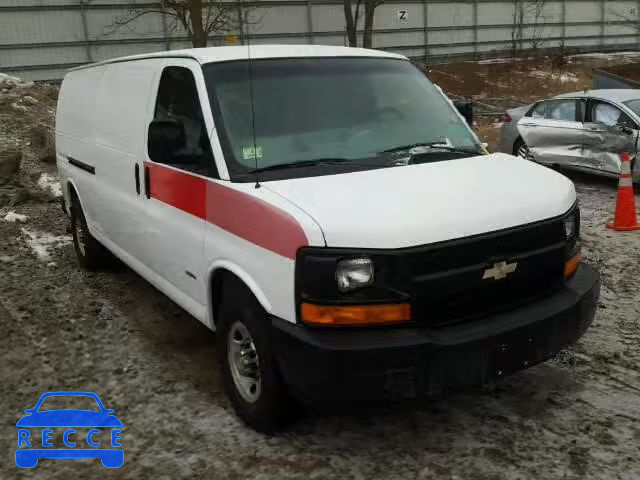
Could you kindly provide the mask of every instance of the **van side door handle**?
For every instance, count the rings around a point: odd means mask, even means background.
[[[145,165],[144,169],[144,173],[145,193],[146,196],[149,200],[151,198],[150,189],[150,174],[149,167]]]
[[[139,164],[136,163],[135,168],[135,182],[136,192],[138,196],[140,193],[140,177]]]

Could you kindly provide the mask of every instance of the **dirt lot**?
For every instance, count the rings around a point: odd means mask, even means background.
[[[583,216],[583,249],[586,259],[599,267],[603,277],[602,294],[596,320],[581,342],[552,361],[515,375],[497,386],[473,389],[411,409],[382,410],[360,416],[305,416],[280,436],[266,437],[248,429],[236,419],[223,392],[214,357],[214,335],[125,266],[115,263],[106,272],[88,273],[78,268],[52,179],[41,173],[54,174],[53,165],[47,162],[47,135],[33,133],[32,125],[50,122],[56,94],[46,87],[23,85],[3,89],[0,83],[0,159],[15,154],[14,144],[22,155],[20,170],[0,188],[0,384],[2,434],[0,438],[0,478],[138,478],[379,479],[629,479],[640,477],[640,233],[616,233],[605,229],[614,205],[615,182],[575,176]],[[123,422],[124,467],[106,471],[97,460],[41,461],[34,470],[17,470],[13,458],[17,434],[15,424],[25,408],[31,408],[43,392],[62,389],[95,391]],[[438,70],[462,74],[464,86],[476,82],[472,73],[492,66],[437,66]],[[582,87],[582,80],[561,85],[568,91]],[[507,77],[510,67],[497,63]],[[475,85],[463,93],[474,95]],[[31,95],[38,104],[23,99]]]

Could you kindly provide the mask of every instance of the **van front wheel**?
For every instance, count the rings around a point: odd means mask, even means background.
[[[248,289],[236,278],[230,276],[225,278],[223,299],[219,309],[217,325],[217,347],[224,385],[236,413],[245,423],[257,431],[264,433],[270,433],[276,430],[289,419],[291,400],[280,377],[272,351],[269,332],[269,321],[263,309]]]
[[[93,271],[103,265],[106,255],[104,247],[93,237],[89,231],[83,211],[77,198],[74,198],[71,205],[71,219],[72,235],[74,247],[80,265],[85,269]]]

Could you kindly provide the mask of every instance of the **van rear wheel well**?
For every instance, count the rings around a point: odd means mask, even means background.
[[[68,183],[67,181],[67,186],[68,194],[70,201],[79,199],[77,193],[73,184],[69,181]]]

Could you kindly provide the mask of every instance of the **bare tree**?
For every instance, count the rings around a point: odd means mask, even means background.
[[[346,30],[348,41],[350,47],[357,47],[357,32],[359,16],[360,16],[361,0],[343,0],[343,4],[346,26]]]
[[[362,9],[361,7],[364,6],[364,29],[362,39],[362,46],[365,48],[372,48],[372,37],[375,9],[379,6],[384,3],[384,0],[343,0],[346,28],[349,46],[356,47],[358,43],[357,38],[358,22]]]
[[[124,14],[116,17],[112,23],[106,27],[104,35],[109,35],[123,28],[131,28],[133,22],[146,15],[153,14],[164,16],[168,21],[166,27],[168,31],[175,31],[179,25],[184,29],[194,47],[203,47],[207,46],[209,36],[214,33],[238,31],[243,32],[245,24],[256,23],[250,19],[241,2],[233,3],[220,0],[209,1],[203,0],[161,0],[160,7],[154,6],[144,6],[131,0],[129,6]]]
[[[542,15],[547,0],[513,0],[513,18],[511,36],[511,44],[512,56],[515,57],[521,53],[525,48],[525,43],[530,43],[532,50],[537,50],[543,44],[543,26],[541,25]]]

